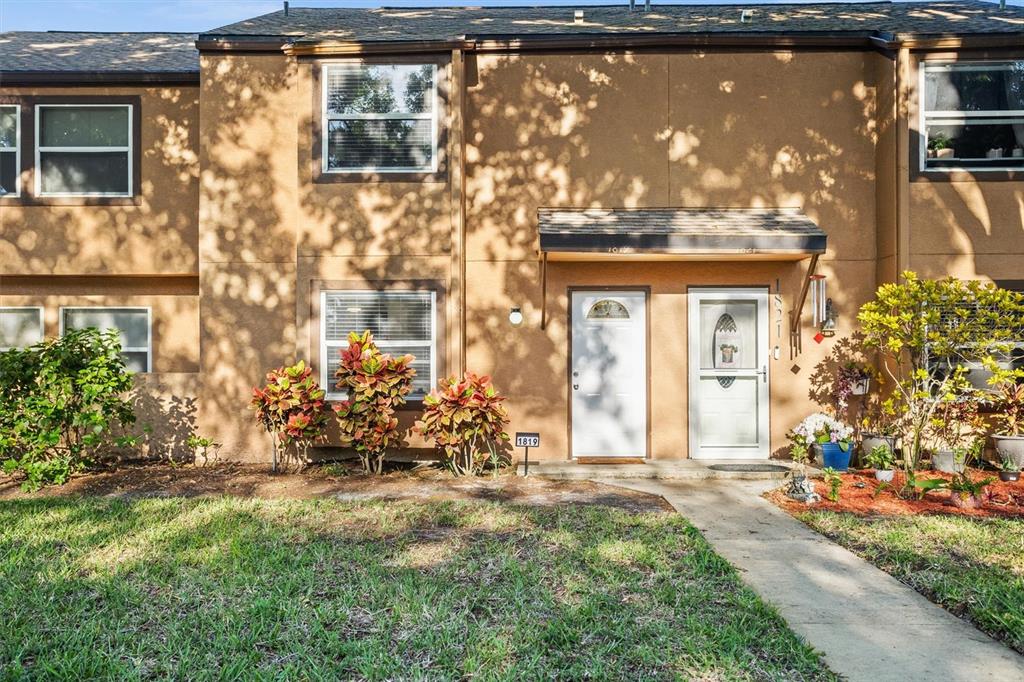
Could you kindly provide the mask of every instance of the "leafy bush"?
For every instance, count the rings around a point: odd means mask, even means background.
[[[414,428],[422,435],[433,440],[443,456],[447,466],[457,475],[479,474],[488,460],[497,472],[499,443],[508,441],[510,436],[503,430],[509,421],[507,412],[501,404],[505,399],[495,389],[489,376],[479,376],[471,372],[467,372],[461,381],[453,377],[440,381],[438,389],[434,389],[425,399],[424,413]]]
[[[968,363],[990,363],[995,355],[1009,352],[1024,327],[1024,295],[975,281],[963,281],[952,278],[937,280],[919,279],[914,272],[903,272],[902,282],[885,284],[877,289],[875,299],[861,306],[858,317],[867,347],[878,350],[883,356],[882,368],[891,380],[893,394],[889,399],[889,410],[900,417],[905,471],[909,473],[919,466],[929,430],[942,406],[960,401],[971,388],[966,376]]]
[[[337,388],[346,390],[349,397],[334,407],[343,440],[357,451],[365,472],[381,474],[387,449],[399,437],[397,409],[405,404],[416,373],[411,364],[415,358],[409,354],[396,358],[381,352],[373,341],[372,333],[368,329],[361,334],[350,332],[348,348],[341,351],[341,363],[335,375],[338,380]]]
[[[842,479],[838,471],[830,467],[826,467],[823,471],[824,475],[824,482],[829,486],[829,490],[826,497],[833,502],[838,502],[840,498]]]
[[[33,490],[50,483],[62,484],[75,472],[98,457],[104,447],[114,444],[123,445],[132,438],[116,436],[135,422],[135,416],[126,394],[133,388],[132,374],[125,366],[121,353],[119,334],[116,330],[100,331],[89,328],[67,331],[62,337],[50,339],[25,349],[12,349],[0,354],[0,460],[6,473],[24,475],[24,489]]]
[[[271,435],[273,444],[273,470],[277,471],[280,455],[288,445],[294,443],[303,451],[315,441],[323,437],[328,419],[325,404],[325,393],[313,376],[311,368],[307,367],[303,360],[291,366],[278,368],[267,373],[267,385],[262,388],[254,388],[250,408],[256,411],[256,418]]]

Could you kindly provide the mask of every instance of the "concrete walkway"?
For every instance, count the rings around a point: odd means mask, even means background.
[[[1017,682],[1024,680],[1024,658],[967,623],[938,607],[907,586],[815,532],[759,496],[777,482],[628,480],[604,478],[599,481],[660,495],[700,530],[717,552],[740,570],[743,580],[780,612],[792,629],[823,654],[827,666],[850,681],[917,680]]]

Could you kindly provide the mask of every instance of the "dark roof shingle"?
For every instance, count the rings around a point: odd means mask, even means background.
[[[274,36],[306,41],[353,41],[357,42],[447,40],[465,38],[611,34],[628,35],[706,33],[876,33],[932,35],[1024,32],[1024,7],[1009,6],[1001,10],[997,4],[975,0],[951,0],[935,2],[897,2],[721,5],[672,5],[655,3],[649,12],[629,10],[625,0],[620,5],[588,6],[527,7],[319,8],[291,8],[287,15],[280,10],[203,33],[202,38],[225,36],[264,37]],[[741,22],[741,11],[751,10],[749,22]],[[583,11],[583,21],[575,23],[574,12]]]
[[[59,73],[199,73],[199,55],[195,45],[196,35],[181,33],[135,33],[47,32],[12,31],[0,34],[0,73],[8,74]]]

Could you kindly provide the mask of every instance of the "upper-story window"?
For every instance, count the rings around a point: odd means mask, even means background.
[[[36,195],[41,196],[72,196],[127,197],[133,194],[132,105],[47,104],[36,106]]]
[[[20,105],[1,105],[0,110],[0,196],[20,196]]]
[[[434,172],[438,167],[437,98],[437,66],[433,64],[381,64],[348,63],[324,65],[323,70],[323,172]]]
[[[1005,170],[1024,169],[1024,60],[991,62],[923,63],[922,74],[921,168],[927,170]]]

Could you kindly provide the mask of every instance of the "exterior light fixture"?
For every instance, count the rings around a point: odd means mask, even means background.
[[[524,321],[524,317],[520,307],[511,307],[508,318],[510,323],[513,327],[520,327]]]

